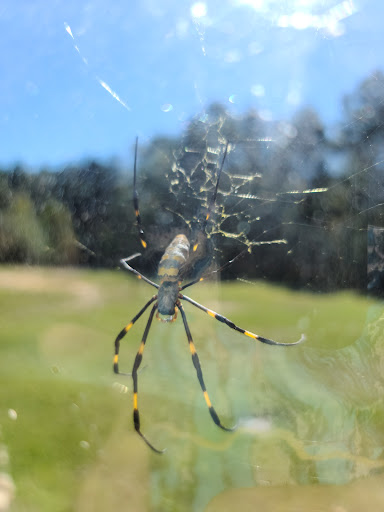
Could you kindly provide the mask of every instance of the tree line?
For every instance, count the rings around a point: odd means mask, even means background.
[[[252,109],[239,118],[229,115],[222,106],[215,104],[190,122],[181,137],[158,137],[139,147],[138,184],[142,222],[149,242],[145,257],[138,261],[137,267],[150,274],[154,272],[160,256],[173,235],[180,231],[195,239],[204,228],[210,237],[201,246],[205,253],[195,260],[200,271],[214,257],[216,268],[241,254],[232,265],[227,265],[222,276],[229,279],[241,276],[283,282],[293,287],[326,290],[346,288],[365,289],[367,285],[368,245],[369,226],[383,227],[384,74],[377,72],[364,81],[343,100],[344,118],[338,127],[326,127],[312,108],[303,109],[289,121],[265,121]],[[0,262],[63,265],[89,265],[93,267],[116,267],[119,259],[140,250],[132,201],[132,161],[130,168],[123,171],[112,163],[89,161],[73,164],[59,170],[44,169],[31,173],[20,165],[0,170]],[[225,146],[229,141],[229,148],[214,208],[211,201]],[[204,224],[207,211],[212,208],[209,224]]]

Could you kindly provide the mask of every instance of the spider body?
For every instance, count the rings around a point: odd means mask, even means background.
[[[186,288],[203,280],[203,276],[182,285],[185,269],[190,262],[190,242],[184,234],[179,234],[171,242],[166,249],[160,261],[158,271],[159,284],[152,281],[133,268],[128,262],[140,255],[140,253],[136,253],[129,257],[120,260],[122,268],[129,271],[148,284],[154,287],[157,291],[125,327],[120,332],[115,340],[115,353],[113,367],[115,373],[120,374],[118,363],[119,357],[120,341],[151,304],[152,307],[137,354],[135,358],[131,374],[122,374],[132,376],[133,382],[133,418],[135,430],[154,452],[163,453],[150,443],[141,431],[138,404],[138,370],[141,364],[147,338],[155,313],[158,319],[166,322],[175,321],[178,310],[181,315],[187,337],[192,360],[205,401],[212,419],[217,426],[226,431],[230,431],[234,429],[225,427],[221,422],[211,402],[207,392],[198,355],[192,337],[181,300],[186,301],[230,328],[250,338],[269,345],[288,346],[296,345],[305,339],[303,335],[299,340],[293,343],[282,343],[260,336],[235,325],[232,321],[198,303],[181,292]],[[140,220],[136,179],[137,139],[136,140],[134,170],[134,189],[133,200],[137,223],[138,232],[141,244],[144,250],[147,246]],[[221,172],[223,167],[228,148],[227,144],[217,178],[216,186],[205,217],[202,223],[202,232],[204,240],[205,229],[216,200]],[[217,273],[234,262],[240,255],[232,260],[210,273]],[[198,236],[193,243],[192,250],[194,254],[200,243]]]
[[[190,244],[186,236],[182,234],[175,237],[166,249],[160,261],[158,271],[158,277],[161,281],[158,293],[158,313],[167,317],[166,321],[171,321],[175,319],[176,312],[175,308],[180,289],[181,275],[183,268],[188,261]]]

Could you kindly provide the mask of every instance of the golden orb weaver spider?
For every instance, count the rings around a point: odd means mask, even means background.
[[[282,343],[260,336],[235,325],[232,321],[196,302],[189,297],[181,293],[184,289],[204,280],[204,277],[200,277],[182,286],[183,277],[182,272],[189,259],[190,242],[184,234],[178,234],[172,241],[166,249],[160,261],[158,271],[159,285],[150,280],[127,263],[142,254],[136,253],[129,257],[119,260],[122,268],[134,274],[140,279],[157,289],[156,293],[118,334],[115,341],[115,351],[113,368],[115,373],[132,376],[133,382],[133,420],[135,430],[152,450],[157,453],[165,452],[154,447],[140,430],[140,419],[138,405],[138,370],[141,364],[144,350],[148,335],[155,313],[158,319],[167,322],[176,321],[177,311],[180,311],[186,333],[193,362],[206,404],[214,423],[223,430],[230,431],[234,430],[223,425],[211,402],[207,392],[199,360],[186,317],[181,301],[186,301],[232,329],[244,335],[269,345],[286,346],[293,346],[305,340],[303,334],[298,341],[291,343]],[[131,374],[120,372],[118,364],[120,343],[122,339],[147,309],[153,304],[135,360]],[[133,201],[139,237],[142,246],[145,250],[147,245],[141,223],[136,182],[136,172],[138,140],[136,137],[134,164]],[[220,178],[228,150],[227,143],[218,173],[215,188],[202,227],[204,232],[216,200]],[[218,269],[212,272],[219,272],[234,262],[243,253],[239,255]],[[198,243],[193,244],[192,252],[196,250]],[[161,319],[160,315],[166,317]]]

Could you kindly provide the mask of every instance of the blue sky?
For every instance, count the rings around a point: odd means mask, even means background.
[[[299,107],[312,105],[327,124],[343,120],[342,96],[353,91],[359,82],[377,69],[384,70],[384,3],[380,0],[219,0],[194,1],[172,0],[96,0],[85,2],[78,0],[2,0],[0,8],[1,45],[0,64],[0,165],[7,166],[19,162],[29,166],[61,165],[88,157],[108,158],[117,157],[124,163],[131,161],[133,140],[137,134],[143,142],[158,134],[179,134],[190,117],[202,112],[211,101],[220,101],[234,114],[240,114],[252,106],[265,119],[289,119]]]

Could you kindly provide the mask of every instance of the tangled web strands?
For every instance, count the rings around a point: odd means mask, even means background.
[[[215,205],[210,214],[210,220],[205,230],[217,252],[225,245],[232,244],[234,251],[251,251],[254,246],[265,244],[285,244],[286,240],[275,235],[280,233],[269,223],[265,224],[271,204],[281,200],[274,194],[269,196],[262,189],[262,178],[261,165],[252,165],[252,156],[266,141],[253,141],[246,144],[231,142],[230,137],[226,132],[226,118],[222,117],[212,125],[201,121],[195,121],[191,129],[185,136],[180,149],[175,152],[171,169],[166,177],[173,200],[169,209],[191,233],[201,231],[201,225],[210,209],[221,161],[228,141],[228,155],[222,172]]]

